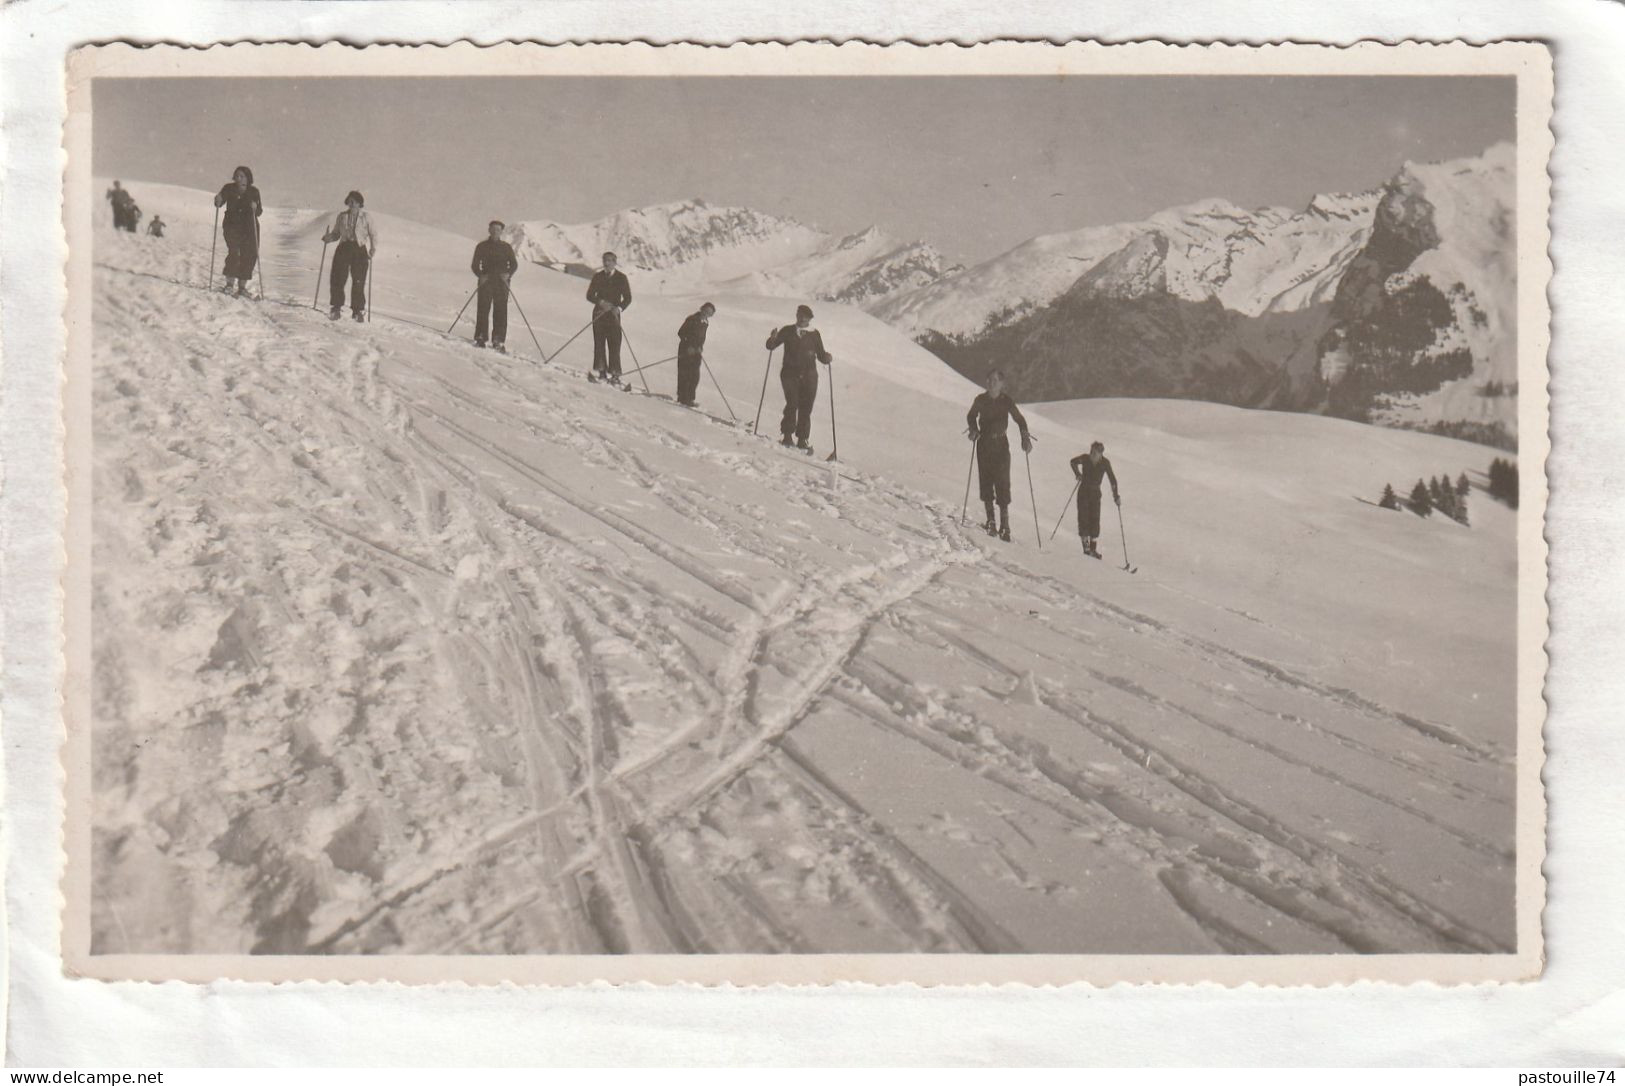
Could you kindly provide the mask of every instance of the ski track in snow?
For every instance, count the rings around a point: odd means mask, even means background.
[[[121,239],[95,271],[95,769],[98,950],[479,953],[934,951],[1227,952],[1502,951],[1513,945],[1510,914],[1499,901],[1512,864],[1511,755],[1492,743],[1157,618],[1160,598],[1211,611],[1214,629],[1257,620],[1172,590],[1121,601],[1025,567],[1022,554],[960,527],[955,510],[876,475],[793,460],[740,430],[655,400],[586,384],[560,367],[475,350],[408,323],[332,324],[311,308],[203,294],[204,257],[182,248],[160,263]],[[309,273],[272,242],[267,278]]]

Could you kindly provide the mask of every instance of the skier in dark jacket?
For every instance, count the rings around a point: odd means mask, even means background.
[[[696,406],[696,396],[709,320],[715,312],[715,306],[707,301],[697,311],[686,318],[678,331],[677,376],[677,399],[680,404],[691,407]]]
[[[351,305],[354,321],[363,321],[366,309],[366,281],[371,261],[376,251],[377,239],[370,218],[365,211],[363,194],[353,190],[346,197],[346,211],[339,213],[332,226],[323,236],[324,242],[338,242],[333,258],[330,276],[330,319],[337,320],[342,314],[345,285],[349,280]]]
[[[1003,372],[996,369],[989,375],[987,391],[976,396],[967,415],[967,435],[976,445],[976,457],[979,469],[979,492],[986,511],[985,529],[990,535],[997,534],[1002,541],[1011,541],[1008,520],[1011,457],[1007,435],[1008,422],[1013,416],[1021,432],[1021,446],[1024,452],[1031,452],[1032,444],[1026,420],[1013,400],[1005,393]],[[994,520],[994,504],[998,505],[998,524]]]
[[[247,166],[240,166],[233,172],[233,181],[221,189],[214,199],[215,207],[225,207],[221,230],[227,246],[223,292],[233,292],[232,282],[236,281],[235,294],[245,297],[258,257],[258,219],[263,210],[260,192],[254,185],[252,172]]]
[[[164,236],[164,231],[167,225],[163,221],[159,215],[155,214],[148,227],[147,234],[152,237],[161,238]]]
[[[785,397],[785,406],[781,421],[781,444],[812,451],[809,441],[812,409],[816,399],[818,387],[817,363],[830,364],[834,357],[825,350],[819,331],[811,327],[814,312],[805,304],[797,306],[796,323],[779,328],[771,333],[766,342],[769,351],[782,346],[781,384]]]
[[[620,351],[622,340],[621,314],[631,304],[632,296],[627,277],[616,269],[617,258],[614,252],[604,252],[602,269],[593,275],[585,296],[594,306],[592,322],[594,353],[592,377],[620,382],[621,377]]]
[[[1079,483],[1077,500],[1079,532],[1085,553],[1097,559],[1102,557],[1095,545],[1100,532],[1101,482],[1103,478],[1110,480],[1114,503],[1121,505],[1118,483],[1109,460],[1105,459],[1103,442],[1093,442],[1088,453],[1075,456],[1069,463]]]
[[[475,347],[485,347],[488,337],[496,350],[505,350],[505,338],[507,323],[507,305],[511,277],[518,269],[518,261],[512,246],[499,237],[506,224],[494,219],[488,225],[488,238],[476,245],[470,268],[479,280],[475,341]]]
[[[111,203],[114,229],[125,230],[125,210],[131,201],[129,191],[122,188],[121,181],[114,179],[110,189],[106,191],[105,198]]]

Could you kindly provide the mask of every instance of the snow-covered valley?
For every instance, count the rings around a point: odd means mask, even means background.
[[[586,384],[587,336],[541,364],[562,344],[588,319],[580,278],[523,265],[504,357],[442,334],[470,290],[470,240],[380,214],[374,323],[330,322],[310,305],[324,214],[267,209],[263,302],[207,294],[211,216],[207,193],[127,181],[172,227],[163,241],[97,229],[94,258],[93,945],[98,952],[479,953],[944,951],[1113,953],[1496,952],[1514,948],[1515,515],[1475,490],[1470,527],[1375,508],[1378,492],[1442,472],[1481,481],[1491,454],[1484,446],[1330,419],[1179,401],[1086,400],[1033,409],[1035,524],[1019,459],[1011,545],[959,523],[969,455],[963,416],[977,389],[899,331],[855,307],[815,303],[834,364],[820,393],[810,460],[735,428],[708,377],[696,413],[674,405],[671,365],[647,370],[654,397]],[[750,418],[763,388],[765,334],[794,313],[783,298],[719,294],[706,359],[736,413]],[[1122,483],[1124,524],[1109,519],[1105,562],[1082,557],[1069,514],[1048,538],[1072,484],[1067,459],[1102,438]],[[626,314],[628,368],[673,354],[676,327],[701,299],[642,291]],[[840,467],[826,466],[832,394],[839,427]],[[776,376],[766,385],[765,431],[782,401]],[[1139,574],[1120,571],[1123,538]]]

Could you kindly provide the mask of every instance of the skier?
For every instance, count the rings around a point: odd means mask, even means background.
[[[985,531],[1007,542],[1011,539],[1008,516],[1011,456],[1006,434],[1010,417],[1014,418],[1021,432],[1021,446],[1024,452],[1031,452],[1032,443],[1026,420],[1015,403],[1004,391],[1004,375],[996,368],[988,377],[987,391],[976,396],[967,415],[968,438],[976,444],[975,454],[979,468],[979,492],[986,511]],[[994,520],[994,503],[998,505],[998,524]]]
[[[214,198],[214,206],[226,208],[221,229],[227,246],[223,292],[232,293],[232,281],[236,280],[235,294],[240,297],[248,294],[248,282],[252,278],[257,259],[257,221],[263,210],[259,189],[254,186],[252,172],[247,166],[240,166],[234,171],[232,182],[223,187]]]
[[[126,211],[126,228],[129,232],[134,233],[138,232],[139,223],[143,215],[141,209],[131,200]]]
[[[707,302],[685,319],[678,332],[677,373],[677,400],[680,405],[691,407],[697,406],[696,397],[709,321],[716,311],[714,304]]]
[[[589,375],[592,379],[606,379],[618,384],[621,379],[620,351],[622,339],[621,314],[631,303],[632,297],[627,277],[616,269],[617,258],[614,252],[604,252],[602,256],[603,266],[591,279],[585,298],[594,305],[592,325],[594,345],[593,373]]]
[[[809,442],[812,409],[817,396],[818,376],[815,363],[831,364],[833,356],[825,350],[819,331],[811,327],[813,310],[803,303],[797,307],[796,322],[773,331],[767,339],[766,347],[769,351],[782,346],[781,384],[786,402],[781,421],[781,445],[794,446],[810,453],[812,448]]]
[[[1079,533],[1085,554],[1097,559],[1102,557],[1096,546],[1096,540],[1100,533],[1101,482],[1103,477],[1110,480],[1114,503],[1121,505],[1118,483],[1109,460],[1104,457],[1104,444],[1097,440],[1092,443],[1089,452],[1072,458],[1070,464],[1079,484],[1077,499]]]
[[[105,197],[111,204],[114,229],[124,229],[124,209],[130,197],[127,190],[122,189],[121,181],[114,179],[111,188],[106,191]]]
[[[505,223],[493,219],[488,225],[488,238],[476,245],[470,269],[479,279],[475,347],[485,348],[489,331],[491,344],[497,351],[505,351],[505,338],[507,323],[507,305],[511,278],[518,268],[518,261],[512,246],[500,238]]]
[[[152,237],[159,238],[163,237],[166,224],[162,221],[161,216],[155,214],[148,227],[147,234]]]
[[[330,320],[338,320],[342,313],[346,278],[350,281],[352,314],[355,321],[364,321],[366,291],[365,286],[371,260],[376,251],[376,234],[364,207],[364,196],[358,191],[350,191],[345,200],[347,211],[339,213],[332,226],[323,236],[324,243],[339,242],[334,254],[330,279]]]

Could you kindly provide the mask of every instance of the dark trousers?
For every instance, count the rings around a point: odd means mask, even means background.
[[[343,308],[345,280],[350,280],[351,309],[358,315],[365,311],[365,286],[369,268],[369,253],[356,242],[346,240],[339,243],[334,254],[330,278],[330,308],[335,309]]]
[[[227,279],[246,280],[252,278],[257,260],[257,250],[253,226],[246,228],[224,232],[224,239],[227,247],[224,274]]]
[[[479,342],[505,343],[507,324],[507,305],[509,293],[508,284],[499,275],[491,274],[481,279],[478,291],[475,338]]]
[[[809,363],[798,367],[784,366],[781,370],[781,384],[785,397],[785,406],[781,421],[781,436],[794,436],[800,442],[808,441],[810,434],[812,409],[817,397],[818,383],[818,373],[814,364]]]
[[[1003,508],[1010,503],[1010,475],[1011,457],[1008,439],[1004,434],[981,436],[977,442],[977,457],[980,493],[980,499],[984,502],[994,502]]]
[[[1098,488],[1087,491],[1080,488],[1077,499],[1079,535],[1088,538],[1098,538],[1100,534],[1100,516],[1102,495]]]
[[[681,402],[687,403],[695,401],[702,365],[702,356],[699,350],[680,346],[677,358],[677,399]]]
[[[620,351],[622,340],[622,332],[619,314],[606,313],[594,318],[592,325],[594,348],[593,369],[599,373],[606,373],[618,377],[621,373]]]

